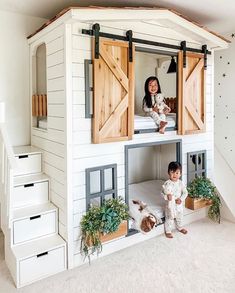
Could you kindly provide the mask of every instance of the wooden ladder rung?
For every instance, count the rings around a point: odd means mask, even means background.
[[[41,116],[47,116],[47,95],[45,94],[41,94],[39,95],[33,95],[32,98],[32,116],[40,117]]]

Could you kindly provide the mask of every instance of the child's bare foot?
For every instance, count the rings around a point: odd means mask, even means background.
[[[160,134],[164,134],[166,126],[168,122],[164,121],[161,121],[159,125],[159,132]]]
[[[173,238],[173,237],[172,233],[165,233],[165,236],[168,238]]]
[[[181,232],[183,234],[187,234],[189,232],[187,230],[183,228],[184,229],[179,230],[179,232]]]

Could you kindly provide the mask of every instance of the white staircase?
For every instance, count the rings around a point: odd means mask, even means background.
[[[235,221],[235,191],[233,187],[233,182],[235,182],[235,174],[231,167],[229,165],[226,160],[216,146],[215,145],[215,149],[214,178],[214,182],[218,190],[218,191],[221,195],[223,200],[222,205],[223,203],[222,210],[222,216],[227,219],[231,221]]]
[[[2,182],[2,189],[9,190],[8,192],[3,192],[4,196],[1,201],[1,208],[2,228],[5,238],[5,259],[17,287],[21,287],[51,275],[65,270],[67,266],[66,257],[66,243],[58,234],[58,209],[50,202],[49,189],[50,181],[46,174],[42,174],[42,152],[30,146],[14,147],[14,155],[16,167],[11,168],[11,175],[7,176],[7,182]],[[2,171],[6,166],[2,165]],[[2,160],[6,161],[6,157]]]

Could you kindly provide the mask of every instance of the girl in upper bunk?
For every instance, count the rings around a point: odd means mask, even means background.
[[[163,95],[161,94],[161,90],[158,78],[154,76],[150,76],[145,82],[145,95],[143,99],[143,111],[149,115],[150,115],[159,129],[159,133],[164,134],[167,123],[166,118],[166,114],[170,112],[172,110],[165,104]]]

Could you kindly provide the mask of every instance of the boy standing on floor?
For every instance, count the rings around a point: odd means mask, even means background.
[[[176,227],[178,231],[184,234],[187,234],[187,230],[183,226],[183,202],[186,198],[188,194],[186,187],[183,182],[179,178],[181,177],[182,169],[182,165],[178,162],[171,162],[168,167],[168,171],[169,179],[163,184],[162,189],[162,195],[166,201],[165,214],[165,234],[167,238],[173,238],[172,231],[174,220],[176,223]]]

